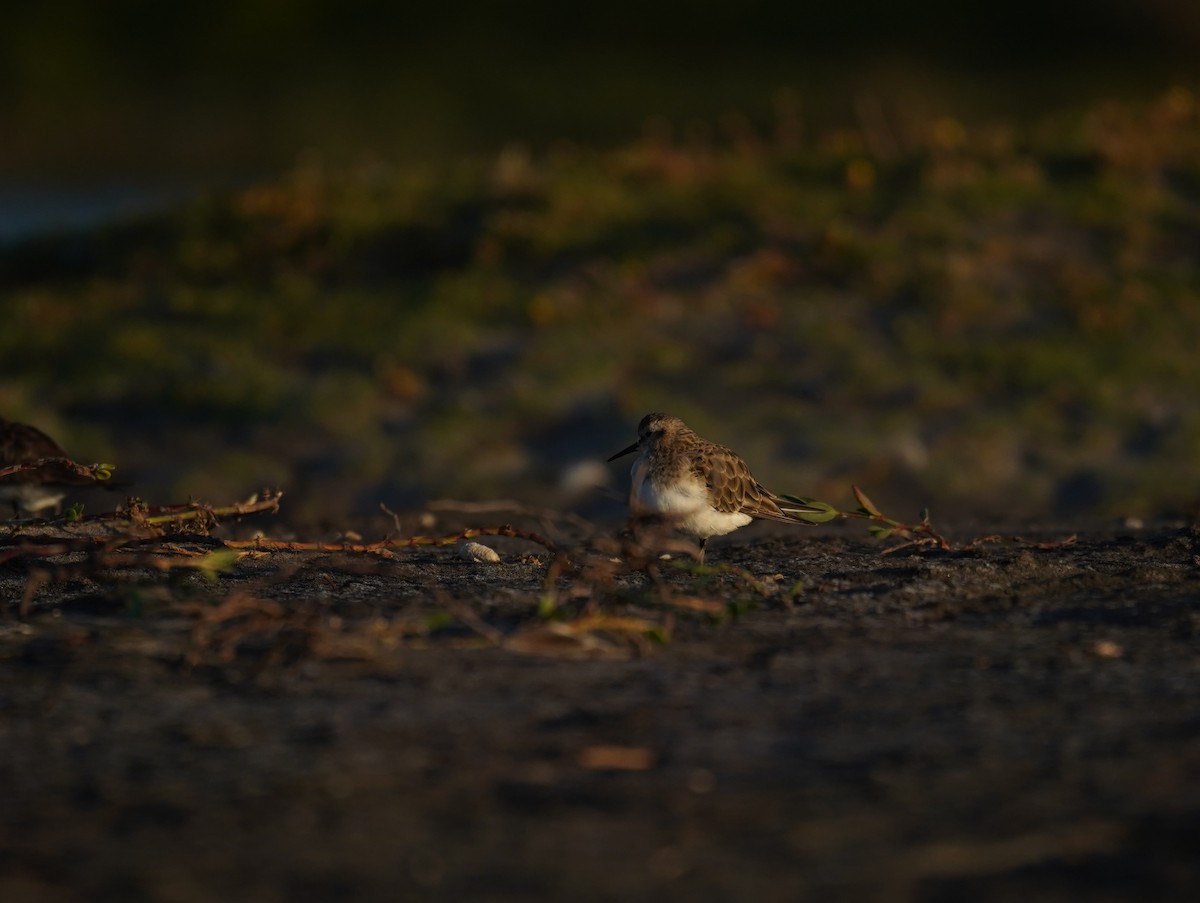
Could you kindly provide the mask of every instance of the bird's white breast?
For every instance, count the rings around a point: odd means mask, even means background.
[[[22,484],[0,483],[0,500],[15,502],[17,506],[25,512],[36,516],[41,510],[54,507],[60,504],[66,493],[60,490],[43,487],[35,484]]]
[[[752,521],[752,517],[741,512],[719,512],[712,506],[707,486],[700,480],[689,474],[672,480],[655,480],[649,472],[648,462],[641,457],[633,464],[631,507],[637,513],[657,513],[674,517],[680,530],[702,538],[726,534]]]

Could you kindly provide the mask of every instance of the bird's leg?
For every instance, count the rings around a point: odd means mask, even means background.
[[[704,564],[705,553],[707,540],[707,536],[698,538],[699,553],[697,557],[697,564]]]

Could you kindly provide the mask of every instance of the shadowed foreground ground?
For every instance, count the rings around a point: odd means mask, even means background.
[[[0,627],[0,892],[5,901],[524,899],[1192,900],[1200,885],[1200,681],[1197,530],[1175,523],[1138,530],[1086,530],[1075,545],[1047,549],[1007,542],[964,552],[886,556],[854,530],[816,531],[717,547],[712,556],[803,593],[776,592],[734,618],[716,620],[652,602],[635,575],[617,578],[629,601],[608,601],[605,610],[671,628],[666,646],[599,633],[557,644],[534,614],[545,568],[502,543],[503,565],[477,565],[448,550],[409,550],[384,563],[333,555],[245,560],[213,590],[178,584],[169,598],[152,589],[73,584],[43,589],[25,622],[10,604]],[[670,573],[677,600],[741,597],[746,585],[729,573],[710,580]],[[210,617],[214,605],[249,598],[240,639]],[[18,599],[25,573],[5,570],[0,592]]]

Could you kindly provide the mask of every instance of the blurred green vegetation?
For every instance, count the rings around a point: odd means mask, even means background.
[[[1105,97],[1131,97],[1200,75],[1200,12],[1193,0],[1029,0],[968,4],[955,0],[923,0],[902,4],[873,0],[851,4],[745,0],[735,5],[717,0],[578,0],[567,9],[552,0],[461,0],[455,4],[381,3],[376,0],[178,0],[169,4],[144,0],[59,0],[9,5],[0,34],[0,102],[4,139],[0,144],[0,180],[88,180],[207,179],[279,172],[306,149],[339,166],[371,154],[411,161],[437,154],[492,150],[514,138],[537,146],[560,139],[609,146],[636,132],[648,116],[665,115],[678,122],[706,122],[734,110],[763,122],[781,86],[797,92],[815,129],[857,121],[872,96],[903,103],[917,115],[940,111],[972,119],[982,114],[1025,115]]]
[[[1026,123],[973,126],[948,117],[870,123],[806,135],[786,104],[767,130],[736,119],[710,130],[660,128],[609,151],[563,144],[537,155],[514,146],[491,158],[453,156],[433,165],[298,166],[283,179],[197,200],[168,215],[24,243],[1,254],[0,411],[50,429],[81,457],[115,461],[144,493],[222,501],[269,483],[285,490],[292,518],[347,526],[382,502],[398,508],[435,496],[510,497],[588,507],[558,485],[567,468],[623,447],[646,410],[666,409],[742,453],[771,487],[849,504],[848,483],[860,482],[885,509],[926,506],[954,515],[1144,514],[1191,509],[1200,498],[1200,103],[1192,90],[1176,86],[1148,104],[1107,103]],[[614,486],[625,482],[624,466],[612,465]]]

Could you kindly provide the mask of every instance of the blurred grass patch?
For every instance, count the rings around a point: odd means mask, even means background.
[[[858,481],[886,503],[1015,514],[1056,511],[1142,514],[1185,507],[1199,498],[1196,398],[1200,391],[1200,117],[1191,91],[1175,87],[1155,104],[1109,105],[1030,122],[980,126],[945,119],[795,138],[759,139],[732,128],[726,141],[657,133],[613,151],[560,146],[539,157],[511,147],[494,159],[460,158],[422,167],[327,168],[310,160],[276,181],[190,203],[170,216],[24,244],[1,252],[4,330],[0,330],[0,394],[31,410],[46,405],[80,419],[80,437],[102,428],[133,467],[170,455],[177,489],[195,472],[211,490],[214,448],[231,478],[275,477],[313,495],[300,507],[332,517],[449,494],[553,496],[557,473],[589,448],[599,458],[651,407],[671,410],[751,458],[761,479],[796,493],[829,496],[833,480]],[[587,432],[571,441],[534,443],[563,429]],[[162,423],[189,424],[178,435]]]

